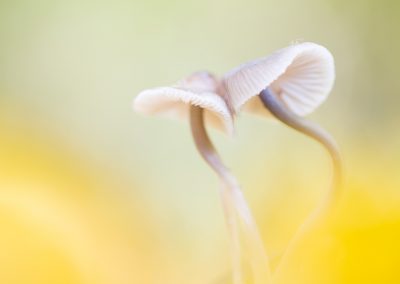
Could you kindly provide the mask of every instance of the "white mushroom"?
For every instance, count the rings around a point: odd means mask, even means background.
[[[134,109],[139,112],[147,114],[157,114],[177,118],[189,118],[193,137],[197,148],[201,155],[213,170],[217,173],[223,184],[221,196],[229,232],[231,237],[233,268],[233,283],[238,284],[242,283],[239,225],[235,218],[238,214],[244,227],[245,238],[250,249],[251,258],[254,276],[258,283],[268,283],[270,276],[269,266],[258,230],[249,208],[243,196],[238,183],[234,177],[222,162],[207,134],[205,127],[205,123],[221,129],[231,135],[233,131],[233,116],[225,101],[219,81],[208,72],[197,72],[170,87],[162,87],[143,91],[134,99]]]
[[[334,206],[340,196],[342,179],[342,165],[341,158],[337,144],[328,132],[301,117],[314,111],[327,97],[333,86],[335,74],[333,57],[327,49],[314,43],[301,43],[277,51],[268,57],[246,63],[226,74],[223,80],[223,86],[226,91],[227,100],[234,112],[238,112],[241,108],[255,113],[272,115],[287,125],[318,141],[327,149],[332,159],[334,171],[332,186],[326,198],[313,214],[308,218],[290,244],[282,260],[284,261],[289,252],[298,238],[307,227],[312,224],[314,219],[321,216]]]

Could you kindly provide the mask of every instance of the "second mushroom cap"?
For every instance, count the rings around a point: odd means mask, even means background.
[[[223,97],[219,92],[220,88],[220,81],[214,76],[207,72],[197,72],[179,81],[172,86],[149,89],[143,91],[134,99],[134,109],[139,112],[146,114],[158,114],[166,117],[188,119],[190,106],[199,106],[205,110],[205,120],[207,125],[213,126],[231,135],[233,132],[233,118]]]

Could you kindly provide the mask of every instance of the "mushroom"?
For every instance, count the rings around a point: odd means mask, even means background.
[[[235,178],[221,160],[214,147],[205,129],[205,123],[215,127],[232,136],[233,130],[233,116],[227,105],[221,90],[220,81],[208,72],[197,72],[179,81],[171,87],[161,87],[143,91],[134,99],[134,110],[146,114],[158,114],[170,117],[189,119],[193,138],[198,151],[210,167],[216,172],[222,183],[221,197],[231,242],[233,274],[233,282],[237,284],[242,283],[239,225],[244,225],[244,236],[249,246],[251,263],[256,283],[268,283],[270,276],[269,265],[256,224]],[[241,219],[241,224],[236,221],[237,215]]]
[[[333,57],[327,49],[317,44],[307,42],[290,46],[276,51],[272,55],[243,64],[225,75],[223,79],[224,88],[229,96],[230,108],[236,113],[242,109],[259,114],[273,116],[290,127],[316,140],[324,146],[330,154],[333,165],[333,182],[330,190],[321,206],[310,216],[296,235],[298,236],[313,219],[322,213],[322,209],[331,209],[340,196],[342,179],[342,165],[341,158],[337,144],[330,134],[317,125],[302,118],[316,109],[327,97],[333,86],[335,74]]]

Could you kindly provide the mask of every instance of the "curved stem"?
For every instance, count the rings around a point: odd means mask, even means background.
[[[312,138],[322,144],[329,153],[331,157],[333,166],[333,179],[331,187],[326,197],[323,201],[310,215],[300,227],[290,242],[282,257],[281,261],[277,268],[277,272],[278,272],[298,240],[313,222],[324,213],[324,210],[332,209],[340,197],[343,178],[343,169],[341,156],[337,145],[335,141],[329,133],[317,125],[298,116],[289,111],[285,105],[276,97],[268,87],[260,93],[261,100],[266,108],[278,119],[290,127]]]
[[[234,283],[242,283],[240,249],[240,238],[238,225],[236,221],[236,213],[243,222],[245,238],[250,251],[250,259],[254,276],[254,283],[268,283],[270,279],[270,273],[268,260],[265,253],[261,238],[254,220],[237,182],[235,178],[225,166],[222,162],[213,145],[205,129],[203,115],[203,109],[195,106],[191,106],[190,111],[190,121],[192,134],[197,148],[201,155],[210,167],[217,173],[223,184],[221,195],[229,232],[231,236],[234,277]]]
[[[330,154],[333,165],[333,182],[332,187],[327,197],[328,203],[336,202],[340,195],[342,181],[343,177],[342,168],[342,161],[339,149],[335,141],[330,134],[319,126],[292,113],[285,107],[281,101],[280,102],[268,87],[260,93],[260,97],[265,107],[278,119],[290,127],[312,138],[322,144]]]

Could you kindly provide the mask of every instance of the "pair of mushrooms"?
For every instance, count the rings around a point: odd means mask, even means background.
[[[161,87],[143,91],[134,99],[134,110],[146,114],[159,114],[170,117],[189,118],[192,134],[197,148],[201,155],[213,170],[217,173],[223,184],[221,194],[232,247],[233,283],[242,283],[241,266],[240,229],[243,225],[243,240],[248,248],[249,258],[252,269],[254,283],[268,283],[271,278],[268,261],[257,227],[240,189],[238,182],[222,162],[209,138],[204,124],[214,126],[231,135],[234,131],[234,118],[241,109],[267,116],[273,116],[287,125],[311,137],[321,143],[328,151],[332,157],[334,173],[332,186],[327,197],[328,203],[324,203],[324,208],[329,207],[337,200],[340,191],[341,175],[341,163],[337,145],[328,133],[316,125],[302,118],[317,108],[327,97],[333,86],[335,75],[333,57],[327,49],[314,43],[300,43],[278,50],[269,56],[246,63],[232,70],[219,79],[207,72],[197,72],[169,87]]]

